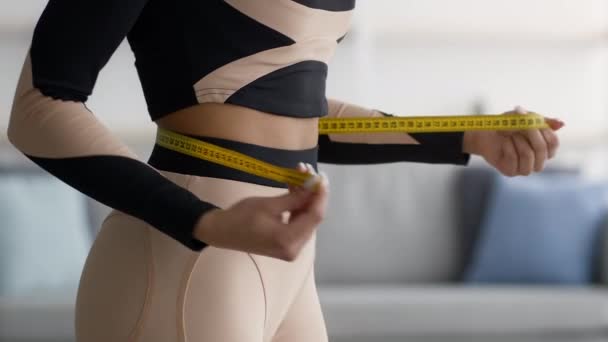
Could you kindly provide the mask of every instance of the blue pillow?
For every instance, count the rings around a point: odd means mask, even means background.
[[[465,277],[465,281],[472,283],[518,283],[578,285],[591,283],[593,273],[596,242],[600,238],[602,222],[606,214],[606,186],[586,182],[576,175],[540,175],[521,178],[502,178],[497,179],[487,213],[482,223],[481,234],[474,251],[474,257]]]
[[[0,179],[0,295],[11,296],[27,295],[37,291],[54,292],[75,289],[90,245],[90,238],[88,233],[84,197],[56,179],[46,175],[37,175],[1,174]]]

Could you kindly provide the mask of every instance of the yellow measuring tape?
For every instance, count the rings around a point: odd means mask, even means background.
[[[477,130],[516,130],[548,128],[543,117],[537,114],[515,115],[436,116],[414,117],[349,118],[320,118],[319,123],[319,134],[340,134],[393,132],[416,133],[447,132],[457,132]],[[277,166],[229,149],[195,139],[187,136],[159,128],[156,141],[159,146],[184,154],[286,184],[301,186],[305,185],[313,179],[312,175],[300,172],[294,169]]]
[[[517,130],[539,128],[547,128],[544,118],[536,113],[524,115],[517,114],[501,115],[479,115],[441,116],[399,117],[363,118],[323,118],[319,120],[319,134],[341,134],[364,133],[400,132],[411,133],[456,132],[479,130]]]
[[[311,174],[302,173],[290,168],[286,168],[274,165],[232,150],[215,145],[173,132],[162,129],[158,129],[156,143],[160,146],[184,154],[232,168],[269,179],[288,184],[302,186],[311,178]]]

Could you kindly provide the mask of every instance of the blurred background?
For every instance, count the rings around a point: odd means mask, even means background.
[[[341,44],[330,67],[328,96],[401,115],[501,113],[518,105],[565,121],[560,154],[543,174],[527,178],[504,179],[475,157],[467,167],[408,164],[346,167],[320,166],[329,173],[332,184],[330,213],[319,231],[316,277],[331,341],[345,342],[448,341],[608,341],[608,246],[605,241],[607,225],[608,151],[608,0],[359,0],[351,32]],[[73,342],[73,307],[78,279],[86,255],[107,208],[94,203],[38,170],[7,144],[6,131],[15,85],[31,38],[33,27],[45,4],[45,0],[0,1],[0,141],[0,342]],[[88,106],[145,160],[154,142],[154,125],[150,123],[128,45],[122,45],[102,72]]]

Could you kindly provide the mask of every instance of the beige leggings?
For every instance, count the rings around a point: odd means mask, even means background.
[[[314,281],[314,268],[315,236],[310,241],[296,261],[290,263],[276,259],[208,246],[200,253],[193,252],[136,218],[114,211],[107,217],[87,259],[80,283],[76,307],[76,333],[78,342],[132,342],[136,341],[157,342],[327,342],[327,335]],[[251,196],[272,196],[284,193],[282,189],[235,181],[162,172],[166,177],[196,194],[204,200],[224,208],[243,198]]]

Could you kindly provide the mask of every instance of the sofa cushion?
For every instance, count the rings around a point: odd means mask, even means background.
[[[449,336],[487,334],[531,335],[538,334],[563,334],[604,332],[608,322],[608,296],[603,288],[545,287],[503,287],[490,286],[478,288],[453,286],[408,287],[404,286],[323,286],[318,289],[329,333],[331,337],[347,336]]]
[[[472,262],[475,246],[477,242],[485,214],[486,214],[490,200],[492,196],[496,180],[500,175],[497,171],[488,165],[484,164],[483,166],[470,166],[462,169],[459,173],[458,179],[456,183],[456,199],[455,204],[458,209],[458,216],[460,245],[462,246],[464,262],[463,267],[460,273],[460,279],[464,281],[466,268]],[[561,175],[580,175],[580,170],[576,168],[562,166],[558,167],[547,167],[542,174]]]
[[[530,177],[513,179],[498,178],[490,201],[490,205],[482,227],[482,232],[476,248],[475,257],[467,274],[467,281],[477,283],[544,283],[585,284],[592,281],[595,262],[594,257],[602,226],[602,221],[606,214],[606,186],[589,183],[576,176],[566,175],[538,175]]]

